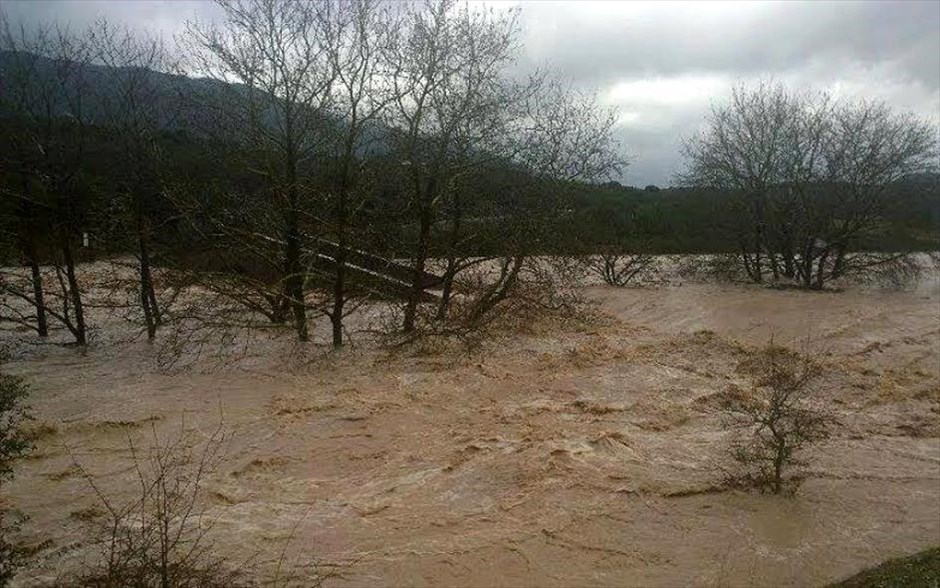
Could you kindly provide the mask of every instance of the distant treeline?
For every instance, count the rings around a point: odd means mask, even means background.
[[[589,246],[603,246],[624,238],[632,250],[657,253],[718,253],[737,252],[737,242],[727,214],[728,206],[737,196],[731,192],[705,189],[648,186],[642,189],[611,182],[602,185],[581,187],[572,205],[572,218],[565,224],[579,243]],[[858,248],[876,251],[935,251],[940,249],[940,174],[926,173],[908,177],[888,187],[886,199],[893,204],[885,210],[883,226],[871,232],[859,243]]]

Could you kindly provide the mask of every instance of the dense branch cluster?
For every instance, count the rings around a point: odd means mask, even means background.
[[[785,279],[813,288],[822,288],[827,281],[904,260],[902,254],[870,255],[856,253],[879,229],[890,202],[888,188],[898,179],[936,167],[936,133],[928,123],[913,116],[893,113],[883,102],[837,100],[825,94],[790,92],[778,85],[763,84],[753,88],[737,87],[728,105],[715,106],[708,117],[706,131],[687,142],[684,149],[689,165],[682,179],[689,185],[714,187],[735,193],[734,207],[724,217],[738,244],[740,261],[748,278],[755,282]]]
[[[11,247],[32,269],[3,274],[5,316],[46,336],[50,320],[69,329],[78,344],[87,342],[87,330],[76,249],[91,233],[93,252],[133,254],[137,276],[127,283],[127,270],[111,283],[134,295],[108,304],[134,309],[126,315],[143,325],[149,339],[175,315],[169,301],[182,301],[179,288],[196,285],[272,325],[290,324],[301,342],[310,339],[309,314],[328,317],[335,347],[344,343],[344,319],[366,299],[389,296],[403,300],[402,330],[408,334],[427,321],[457,320],[449,309],[465,272],[485,266],[498,268],[478,290],[463,292],[472,302],[462,317],[477,323],[512,295],[530,257],[547,237],[546,224],[571,182],[603,180],[623,167],[612,133],[615,118],[592,97],[567,88],[540,72],[521,78],[512,72],[520,50],[517,13],[477,9],[448,0],[403,4],[358,0],[325,3],[272,0],[227,0],[218,2],[225,16],[216,24],[189,22],[174,56],[158,42],[102,22],[81,34],[51,28],[34,31],[3,29],[4,108],[16,147],[7,156],[4,187],[16,204],[3,209]],[[471,258],[481,225],[508,236],[495,255]],[[429,273],[432,260],[445,259],[442,276]],[[154,275],[172,267],[172,277]]]

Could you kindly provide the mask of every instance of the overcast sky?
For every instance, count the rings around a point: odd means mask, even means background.
[[[899,109],[911,110],[940,124],[940,1],[895,0],[880,2],[614,2],[521,2],[525,65],[545,65],[579,85],[594,90],[620,113],[618,135],[631,161],[622,182],[634,185],[667,184],[681,165],[678,154],[682,138],[697,131],[710,102],[724,100],[733,84],[770,78],[794,87],[828,90],[836,95],[883,99]],[[198,0],[4,0],[3,7],[12,20],[70,22],[80,27],[101,16],[136,27],[159,31],[169,42],[187,18],[213,19],[219,12],[212,4]],[[493,1],[486,5],[507,6]]]

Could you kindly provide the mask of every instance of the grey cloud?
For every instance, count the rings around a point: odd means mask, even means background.
[[[522,5],[530,60],[550,62],[574,80],[600,85],[622,78],[655,75],[663,76],[694,72],[716,72],[748,75],[797,69],[811,59],[832,62],[834,69],[851,62],[871,63],[888,62],[898,65],[898,75],[936,85],[940,70],[940,2],[831,2],[735,3],[717,6],[709,3],[642,5],[633,10],[631,3],[619,4],[609,11],[597,4],[527,2]]]
[[[123,24],[138,30],[146,30],[169,41],[183,29],[185,21],[197,16],[201,19],[210,19],[219,14],[219,9],[211,3],[203,0],[4,0],[3,10],[12,22],[32,26],[42,23],[67,25],[72,28],[81,29],[104,17],[115,23]]]
[[[603,94],[625,84],[652,81],[664,90],[659,98],[641,93],[610,94],[610,104],[637,115],[637,119],[625,121],[617,131],[633,160],[622,181],[632,184],[668,184],[682,165],[678,153],[682,139],[697,131],[710,102],[723,100],[733,84],[771,78],[793,87],[826,90],[845,96],[882,99],[894,106],[940,122],[940,2],[800,2],[619,4],[528,2],[522,4],[527,64],[549,64],[572,83],[597,89]],[[687,100],[675,101],[672,93],[690,93]]]
[[[622,183],[641,187],[650,184],[665,186],[672,184],[674,175],[680,171],[681,162],[678,157],[683,139],[696,130],[708,108],[708,102],[700,102],[683,108],[673,109],[663,108],[659,114],[654,117],[657,122],[651,125],[629,124],[622,125],[617,132],[617,137],[625,147],[630,164],[623,175]]]

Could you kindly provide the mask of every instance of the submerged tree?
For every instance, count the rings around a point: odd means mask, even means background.
[[[439,321],[447,318],[454,286],[464,271],[478,269],[488,261],[497,267],[484,287],[474,289],[472,308],[465,317],[471,322],[478,322],[512,293],[530,255],[551,239],[546,229],[558,215],[566,182],[603,180],[623,163],[610,136],[614,118],[589,96],[583,96],[548,80],[541,72],[520,81],[509,74],[519,52],[517,13],[498,14],[444,1],[421,5],[406,16],[407,33],[391,51],[399,97],[393,110],[393,152],[400,164],[400,179],[407,197],[414,241],[408,249],[413,265],[411,290],[404,308],[403,331],[415,329],[418,305],[426,285],[424,271],[433,250],[445,258],[441,296],[435,315]],[[475,234],[484,226],[502,235],[500,255],[471,258]]]
[[[833,420],[827,411],[819,406],[818,399],[813,398],[813,387],[819,381],[820,369],[812,360],[771,343],[743,364],[742,369],[753,376],[753,387],[740,398],[727,404],[725,410],[736,427],[730,453],[738,466],[731,476],[732,482],[769,490],[777,494],[783,492],[787,485],[795,486],[799,479],[791,475],[794,468],[805,463],[801,452],[827,437]]]
[[[791,92],[779,85],[762,84],[754,88],[736,87],[728,104],[714,107],[706,119],[707,131],[687,141],[683,151],[689,164],[682,178],[688,185],[704,188],[717,188],[734,195],[732,208],[726,212],[723,220],[737,241],[741,263],[749,279],[757,283],[772,278],[794,280],[809,288],[822,288],[826,281],[868,268],[873,262],[883,264],[899,259],[899,255],[865,256],[854,255],[880,227],[888,202],[886,197],[891,184],[907,175],[926,170],[935,162],[935,132],[925,120],[893,112],[883,103],[835,100],[824,94]]]
[[[75,76],[53,93],[55,118],[42,117],[42,100],[26,100],[34,85],[30,52],[24,52],[6,102],[58,127],[45,143],[75,154],[56,170],[48,149],[35,150],[38,124],[13,125],[20,182],[3,182],[24,205],[1,213],[22,237],[16,244],[33,269],[34,294],[4,276],[4,288],[36,309],[35,318],[22,313],[16,319],[44,333],[48,315],[84,336],[84,318],[69,245],[89,215],[116,254],[134,253],[135,280],[121,282],[137,300],[124,303],[152,339],[169,316],[154,279],[157,251],[179,271],[158,274],[202,286],[200,294],[223,301],[225,320],[252,327],[291,323],[300,341],[309,341],[308,315],[319,312],[330,319],[334,347],[344,344],[344,319],[369,292],[404,297],[402,330],[414,330],[421,304],[436,297],[427,291],[432,282],[442,288],[429,321],[449,322],[457,285],[475,283],[459,295],[463,321],[477,324],[517,291],[521,275],[545,275],[534,256],[551,250],[572,189],[580,182],[603,181],[623,164],[611,134],[615,117],[591,95],[578,93],[538,73],[521,78],[512,71],[520,50],[517,11],[496,12],[444,0],[394,6],[380,0],[348,0],[326,3],[279,0],[218,0],[224,16],[217,24],[190,22],[182,38],[187,53],[177,77],[161,74],[171,68],[160,43],[101,22],[78,44],[72,60],[61,50],[61,70]],[[46,291],[35,240],[46,224],[69,238],[54,242],[66,259],[59,279],[68,305],[60,309],[41,300]],[[96,132],[95,148],[108,155],[111,170],[85,160],[81,132]],[[173,234],[182,242],[161,248],[159,226],[176,214],[190,222]],[[83,173],[94,179],[95,208],[77,202]],[[443,265],[440,280],[427,271],[439,259]],[[198,301],[180,315],[198,315]],[[56,45],[42,41],[47,54]],[[89,118],[86,98],[94,98]]]
[[[175,100],[167,76],[159,76],[170,67],[169,56],[160,41],[101,20],[92,29],[89,38],[93,58],[104,67],[92,91],[98,113],[96,123],[107,125],[113,138],[111,154],[116,192],[110,200],[106,213],[106,225],[110,225],[109,235],[117,245],[136,251],[138,306],[141,312],[148,339],[153,339],[164,318],[154,285],[153,240],[158,227],[163,188],[158,141],[159,132],[170,124],[175,110]]]
[[[327,169],[324,189],[326,204],[330,212],[324,228],[330,240],[321,240],[320,246],[328,248],[325,254],[332,260],[331,277],[332,301],[325,313],[331,321],[333,347],[343,346],[343,320],[349,311],[347,304],[349,296],[348,270],[349,254],[356,246],[355,233],[368,227],[356,226],[356,216],[378,184],[376,166],[366,164],[366,159],[374,158],[383,147],[380,137],[388,108],[396,98],[392,66],[388,61],[387,49],[393,44],[398,31],[398,21],[385,4],[372,0],[345,0],[341,2],[324,4],[318,15],[326,36],[325,44],[328,56],[328,64],[334,75],[329,113],[335,120],[327,145]]]
[[[257,174],[261,191],[268,206],[260,217],[240,226],[217,222],[216,230],[229,234],[230,242],[259,251],[274,251],[274,255],[264,254],[261,259],[279,258],[280,295],[275,304],[289,307],[299,340],[309,340],[306,303],[305,230],[317,218],[310,177],[322,154],[325,138],[325,117],[332,100],[336,73],[331,64],[333,41],[319,11],[331,9],[325,5],[284,0],[218,0],[225,16],[220,25],[188,23],[186,36],[193,72],[219,83],[206,85],[200,106],[208,119],[207,132],[220,141],[236,144],[249,169]]]
[[[409,250],[413,271],[404,313],[403,331],[414,330],[418,305],[425,286],[425,272],[432,246],[432,232],[445,199],[452,194],[460,175],[465,172],[473,149],[481,156],[488,147],[478,133],[497,112],[493,109],[496,104],[505,104],[506,69],[512,62],[517,31],[515,13],[500,15],[463,6],[447,0],[409,6],[404,21],[404,32],[387,51],[394,82],[396,99],[391,114],[393,151],[400,166],[400,180],[407,195],[409,214],[416,227],[416,234]]]
[[[13,214],[20,250],[30,269],[30,287],[21,287],[13,275],[5,276],[3,294],[26,303],[35,310],[35,328],[41,337],[48,333],[48,318],[52,317],[69,331],[78,345],[87,343],[87,329],[82,289],[76,269],[78,258],[76,247],[81,238],[89,209],[87,185],[84,176],[88,162],[88,148],[92,133],[87,104],[89,92],[88,76],[92,53],[87,37],[54,26],[15,30],[4,21],[0,34],[0,48],[3,52],[1,101],[3,109],[15,117],[3,122],[8,142],[3,156],[10,176],[4,195],[16,203]],[[40,245],[53,251],[55,287],[48,291],[40,267]]]
[[[481,321],[515,292],[525,274],[542,283],[533,300],[537,305],[549,302],[564,286],[552,277],[566,272],[547,271],[542,260],[535,258],[534,254],[554,252],[553,247],[565,230],[564,224],[572,189],[580,183],[604,181],[622,171],[625,161],[613,136],[614,112],[601,106],[594,95],[580,92],[551,81],[528,98],[524,112],[510,137],[513,145],[510,166],[517,171],[515,179],[503,186],[511,201],[510,213],[502,215],[500,229],[506,237],[503,254],[496,257],[498,276],[475,296],[469,318],[471,323]]]

